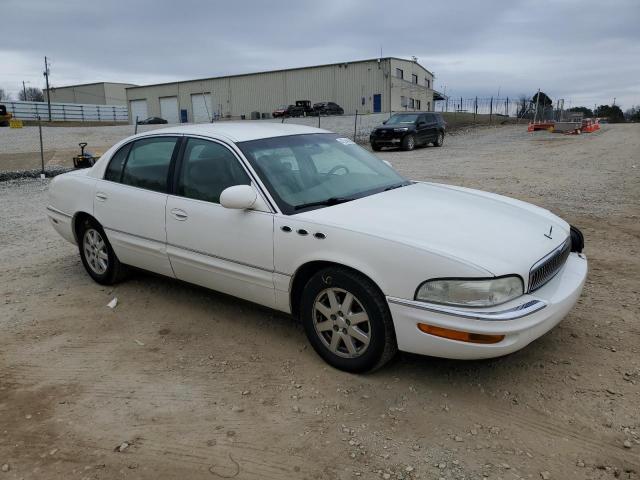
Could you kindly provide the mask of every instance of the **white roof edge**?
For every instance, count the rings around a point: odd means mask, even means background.
[[[158,129],[151,130],[138,136],[156,135],[161,134],[198,135],[229,140],[234,143],[253,140],[283,136],[319,133],[334,133],[327,130],[317,128],[303,125],[289,124],[284,124],[275,122],[255,121],[246,121],[232,122],[223,121],[214,123],[200,124],[195,124],[180,126],[174,126]]]

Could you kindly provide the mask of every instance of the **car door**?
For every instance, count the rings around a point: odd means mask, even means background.
[[[251,184],[251,178],[235,153],[221,142],[191,137],[186,139],[178,164],[173,192],[168,198],[166,212],[167,249],[174,272],[179,279],[268,306],[274,306],[275,296],[273,277],[273,215],[265,202],[251,210],[228,209],[219,204],[220,195],[225,188],[235,185]]]
[[[426,141],[429,142],[435,141],[437,137],[438,124],[436,116],[432,113],[425,113],[427,127],[425,128]]]
[[[166,249],[165,210],[170,172],[178,151],[179,136],[154,136],[134,141],[122,147],[111,159],[103,178],[96,183],[94,202],[94,216],[102,226],[116,254],[121,262],[168,276],[173,276]]]
[[[416,122],[417,141],[421,144],[428,142],[429,135],[428,133],[429,127],[427,121],[426,115],[423,114],[419,116]]]

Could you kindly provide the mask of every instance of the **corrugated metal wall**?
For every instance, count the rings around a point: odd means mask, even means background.
[[[373,94],[382,94],[382,111],[399,110],[400,94],[394,95],[390,88],[391,72],[393,72],[393,62],[401,62],[407,70],[415,67],[425,75],[426,70],[414,62],[389,59],[336,64],[323,66],[236,76],[131,88],[127,89],[127,100],[147,99],[149,116],[160,116],[160,97],[178,96],[179,109],[187,110],[188,121],[193,121],[191,94],[210,93],[212,117],[218,116],[238,118],[244,114],[248,120],[252,112],[270,113],[281,105],[293,104],[297,100],[309,100],[313,103],[324,101],[332,101],[337,103],[349,114],[358,111],[364,113],[373,112]],[[424,90],[419,94],[425,97],[424,109],[430,91]],[[397,103],[392,99],[397,95]],[[403,87],[399,85],[395,89]]]

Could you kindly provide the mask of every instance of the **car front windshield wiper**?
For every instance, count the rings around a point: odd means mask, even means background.
[[[355,200],[355,197],[331,197],[324,200],[306,203],[294,206],[294,210],[299,210],[310,207],[321,206],[330,206]]]
[[[409,181],[405,181],[385,188],[383,191],[389,191],[398,188],[406,186],[411,184],[411,182]]]

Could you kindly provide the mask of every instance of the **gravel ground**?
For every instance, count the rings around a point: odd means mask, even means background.
[[[445,147],[381,153],[408,177],[463,185],[508,194],[549,208],[584,230],[591,269],[582,298],[565,320],[555,329],[520,352],[499,359],[468,362],[404,355],[374,375],[350,375],[328,368],[307,345],[301,326],[286,316],[224,295],[141,272],[116,287],[103,287],[91,282],[81,265],[76,249],[59,238],[45,220],[47,180],[0,181],[0,296],[0,478],[157,479],[183,478],[294,479],[520,479],[638,479],[640,475],[640,298],[639,125],[606,126],[599,134],[574,137],[526,134],[522,127],[476,129],[447,139]],[[116,296],[119,302],[113,311],[105,305]]]

